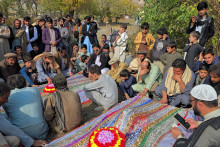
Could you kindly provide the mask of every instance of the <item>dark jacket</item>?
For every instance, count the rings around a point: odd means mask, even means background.
[[[212,65],[216,64],[220,64],[220,57],[216,56],[211,64],[208,64],[204,61],[196,61],[193,67],[193,71],[196,72],[199,70],[199,66],[202,64],[204,64],[209,66],[209,69]]]
[[[208,40],[209,39],[213,36],[214,36],[214,20],[211,16],[207,16],[205,21],[204,28],[202,30],[199,43],[203,48]],[[196,30],[196,26],[199,25],[199,21],[196,22],[192,28],[191,27],[192,18],[189,23],[189,25],[186,29],[186,33],[189,34],[194,31]]]
[[[183,52],[187,52],[187,54],[185,60],[190,69],[194,69],[193,68],[195,61],[196,56],[198,59],[200,54],[204,49],[204,48],[197,43],[192,45],[186,45],[188,46],[184,47]]]
[[[209,82],[212,87],[216,90],[217,95],[220,95],[220,82],[216,83],[214,83],[210,80]]]
[[[209,84],[210,82],[210,76],[208,74],[205,78],[205,79],[203,83],[200,81],[199,85],[200,84]],[[199,75],[198,71],[196,74],[195,72],[195,85],[193,86],[197,86],[196,83],[197,78]]]
[[[91,44],[94,44],[95,43],[96,29],[92,27],[94,26],[91,24],[90,25],[88,32],[87,29],[87,23],[85,23],[84,25],[83,23],[82,32],[83,35],[82,40],[82,44],[86,36],[88,36]],[[92,33],[89,33],[90,32]]]
[[[29,35],[30,41],[34,36],[34,26],[30,25],[29,28]],[[25,25],[22,27],[25,31],[26,30],[26,26]],[[36,40],[32,42],[31,43],[31,44],[36,43],[37,43],[37,40]]]
[[[110,65],[108,63],[110,59],[109,55],[106,53],[104,52],[100,54],[100,59],[101,65],[100,66],[101,70],[105,68],[109,68],[110,70]],[[93,53],[90,57],[89,61],[88,62],[88,68],[89,70],[92,66],[93,63],[94,65],[97,57],[97,55]]]
[[[166,51],[166,46],[169,42],[170,41],[160,39],[156,39],[155,43],[152,50],[153,60],[156,61],[160,61],[160,56],[164,54]]]
[[[38,43],[42,43],[42,31],[41,26],[38,25],[40,24],[34,26],[36,27],[38,34],[38,39],[35,41]]]
[[[33,50],[29,52],[31,53],[30,54],[32,58],[33,58],[38,55],[42,53],[42,51],[38,50],[37,53]]]
[[[0,75],[2,75],[2,77],[6,82],[7,80],[7,78],[12,75],[19,74],[20,69],[21,69],[18,63],[19,62],[14,62],[16,63],[12,66],[8,65],[8,64],[5,60],[4,58],[0,63],[0,70],[1,74]]]

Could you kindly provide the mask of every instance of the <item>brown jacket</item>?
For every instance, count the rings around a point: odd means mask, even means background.
[[[81,124],[82,116],[81,111],[82,111],[80,98],[79,95],[71,91],[57,91],[60,93],[63,105],[64,110],[65,122],[65,127],[64,131],[67,132],[68,132],[79,126]],[[55,107],[55,103],[53,97],[53,95],[50,95],[45,101],[45,107],[44,114],[45,118],[48,122],[51,128],[53,128],[55,132],[60,133],[58,128],[58,124],[57,123],[58,117],[56,113]]]
[[[21,69],[18,63],[19,62],[14,62],[16,63],[12,66],[8,65],[8,64],[5,60],[4,58],[0,63],[0,70],[1,74],[0,74],[5,81],[7,81],[7,78],[12,75],[17,74],[19,74],[20,69]]]
[[[71,62],[70,63],[70,58],[68,54],[66,54],[64,58],[65,69],[73,69],[73,66]],[[61,65],[62,67],[62,56],[58,53],[54,55],[55,57],[56,62],[57,62],[60,67],[60,69],[62,69]]]
[[[119,84],[121,83],[120,73],[123,69],[127,69],[127,65],[125,63],[121,62],[119,63],[121,64],[119,64],[117,69],[115,69],[112,67],[111,66],[111,70],[110,70],[106,73],[109,75]]]

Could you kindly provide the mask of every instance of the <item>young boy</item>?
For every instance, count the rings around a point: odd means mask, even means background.
[[[203,64],[201,64],[199,68],[199,72],[195,74],[195,86],[202,84],[209,84],[210,77],[209,74],[208,70],[209,72],[209,67],[207,65]]]
[[[80,74],[82,74],[86,77],[88,77],[88,68],[87,64],[89,60],[89,56],[85,55],[82,55],[81,59],[82,63],[86,64],[85,65],[79,73]]]
[[[127,69],[125,69],[121,71],[120,74],[121,81],[120,85],[120,89],[123,93],[125,95],[126,99],[129,99],[137,95],[136,91],[135,93],[131,86],[137,83],[136,80],[136,78],[134,76],[130,75],[130,74]]]
[[[165,28],[159,28],[161,29],[157,30],[157,37],[159,38],[157,38],[152,51],[153,59],[154,62],[153,63],[159,66],[162,73],[163,73],[164,69],[164,65],[163,64],[160,60],[160,56],[164,54],[166,51],[166,46],[168,43],[169,42],[165,40],[168,38],[167,34],[164,34],[168,32],[167,31]]]
[[[20,73],[26,80],[29,86],[36,87],[36,85],[34,83],[36,80],[37,75],[33,69],[31,67],[33,61],[30,55],[27,54],[23,56],[24,66],[20,71]]]
[[[195,61],[196,60],[197,60],[200,54],[204,49],[198,42],[199,36],[200,38],[200,33],[197,31],[192,31],[194,32],[190,33],[189,39],[190,43],[191,44],[189,44],[185,47],[184,47],[183,51],[186,52],[187,52],[185,60],[190,69],[194,69],[193,68]]]
[[[216,91],[218,96],[219,94],[220,96],[220,64],[214,64],[216,65],[212,65],[209,70],[210,78],[211,76],[210,80],[210,84]]]
[[[119,33],[117,37],[116,36],[116,40],[113,42],[114,50],[114,58],[119,59],[120,62],[125,62],[125,52],[127,45],[128,36],[126,32],[125,32],[127,28],[127,25],[126,24],[122,24],[119,29]]]
[[[161,56],[160,57],[161,62],[164,64],[164,69],[163,73],[165,73],[168,68],[171,67],[173,62],[177,59],[182,59],[182,57],[180,53],[176,52],[176,43],[173,41],[171,41],[171,42],[167,44],[166,49],[167,47],[167,52]]]
[[[136,53],[139,50],[145,50],[147,51],[147,55],[148,59],[150,56],[149,54],[153,47],[155,42],[155,39],[152,34],[148,32],[149,28],[149,24],[146,22],[141,25],[142,32],[139,32],[137,35],[135,40],[134,41],[135,45],[136,43]]]
[[[81,52],[79,52],[79,54],[78,58],[75,63],[77,64],[77,70],[80,71],[83,69],[85,69],[83,68],[87,65],[86,64],[82,62],[81,58],[83,55],[87,55],[89,58],[90,54],[87,50],[87,46],[88,45],[84,44],[82,46]]]

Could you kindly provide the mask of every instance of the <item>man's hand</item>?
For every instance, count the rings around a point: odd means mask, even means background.
[[[79,73],[78,71],[79,74],[83,74],[83,70],[82,69]]]
[[[203,59],[203,52],[201,52],[199,56],[199,57],[198,61],[202,61]]]
[[[146,87],[143,91],[137,94],[138,96],[142,97],[146,96],[146,95],[148,91],[148,89]]]
[[[32,85],[32,87],[38,87],[38,85]]]
[[[174,126],[171,130],[171,133],[174,139],[178,139],[176,138],[180,135],[182,135],[182,133],[179,128],[175,127]]]
[[[178,75],[173,74],[175,75],[172,76],[172,80],[173,79],[179,83],[182,79],[182,74]]]
[[[167,97],[162,97],[162,100],[161,98],[160,103],[165,104],[169,103],[168,102]]]
[[[105,45],[102,43],[99,44],[101,48],[102,47]]]
[[[77,57],[73,57],[72,59],[71,57],[71,61],[76,61],[77,59]]]
[[[129,96],[126,92],[125,96],[127,100],[131,98]]]
[[[50,77],[45,78],[47,79],[48,83],[48,84],[52,84],[52,81]]]
[[[139,75],[140,76],[142,76],[148,73],[150,71],[147,69],[143,69],[145,70],[140,70]]]
[[[185,122],[188,122],[190,125],[189,129],[194,129],[198,127],[198,122],[191,118],[188,118],[188,120],[187,118]]]
[[[9,33],[9,30],[5,30],[1,33]]]
[[[120,36],[119,34],[116,38],[117,41],[120,37]]]
[[[192,23],[194,24],[197,20],[197,16],[193,16],[192,19]]]
[[[33,70],[30,68],[28,70],[29,73],[32,73]]]
[[[141,66],[141,60],[142,59],[138,58],[137,57],[138,65]]]
[[[168,35],[166,34],[163,35],[163,40],[167,40],[166,39]]]
[[[31,145],[33,146],[40,147],[38,146],[44,147],[45,145],[46,143],[47,145],[47,142],[43,140],[35,140],[33,144]]]
[[[141,41],[142,44],[147,44],[147,42],[145,41]]]

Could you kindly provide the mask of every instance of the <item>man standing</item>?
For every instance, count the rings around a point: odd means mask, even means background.
[[[49,52],[54,55],[57,53],[57,47],[58,47],[61,40],[61,38],[60,33],[58,29],[53,27],[52,21],[53,21],[51,17],[49,17],[46,19],[46,23],[48,27],[48,28],[43,29],[42,36],[42,41],[45,45],[45,52]]]
[[[37,41],[36,41],[39,47],[39,49],[42,53],[43,52],[45,47],[43,43],[42,42],[42,32],[45,27],[46,20],[43,18],[42,18],[38,21],[40,22],[36,25],[35,26],[37,29],[38,34],[38,38]],[[32,46],[33,48],[33,45]]]
[[[58,24],[57,28],[59,29],[61,36],[62,39],[60,43],[60,47],[63,47],[64,46],[66,50],[67,54],[69,52],[68,49],[69,49],[69,45],[68,40],[69,36],[68,29],[64,27],[63,23],[64,25],[64,20],[61,16],[58,20]]]
[[[21,28],[21,21],[17,19],[15,19],[13,28],[12,28],[14,35],[15,38],[14,39],[12,43],[12,48],[13,50],[15,46],[20,46],[22,47],[22,51],[25,52],[26,52],[27,44],[27,36],[25,30]]]
[[[5,60],[4,58],[0,63],[0,70],[2,77],[6,82],[7,80],[7,78],[12,75],[17,74],[18,74],[21,68],[20,67],[17,61],[17,55],[13,53],[8,53],[4,55]]]
[[[185,139],[180,130],[176,127],[172,128],[171,133],[174,138],[177,139],[173,147],[216,147],[220,146],[220,139],[219,141],[220,135],[220,110],[218,106],[217,95],[215,91],[211,86],[203,84],[202,84],[195,87],[191,90],[191,96],[190,100],[195,114],[204,117],[204,119],[202,122],[198,122],[190,118],[186,120],[190,125],[190,129],[196,129],[192,135],[187,139]]]
[[[97,34],[98,29],[98,25],[96,21],[94,20],[94,16],[92,15],[90,15],[91,19],[91,23],[92,27],[94,30],[95,34],[94,35],[95,43],[98,43]]]
[[[197,16],[193,16],[189,23],[189,25],[186,29],[186,33],[189,34],[194,31],[198,31],[201,34],[199,38],[199,44],[203,47],[204,47],[207,41],[213,36],[214,36],[214,21],[213,17],[210,16],[206,13],[208,9],[208,5],[207,2],[200,2],[197,7],[198,13],[198,15]]]
[[[4,24],[2,22],[3,15],[4,14],[0,13],[0,60],[4,59],[4,55],[10,52],[10,47],[9,43],[8,38],[10,38],[10,31],[8,27]]]
[[[27,35],[27,50],[25,51],[30,52],[32,49],[33,51],[32,44],[32,43],[36,43],[35,42],[38,38],[38,33],[36,27],[32,26],[31,23],[31,18],[28,16],[24,17],[24,19],[25,25],[23,29],[24,29]]]
[[[98,65],[94,65],[94,66],[90,68],[89,73],[89,79],[93,81],[93,83],[87,84],[83,89],[85,93],[85,95],[99,105],[101,105],[94,110],[99,110],[103,107],[106,111],[107,110],[118,103],[118,90],[116,82],[108,75],[106,74],[103,75],[102,76],[100,67]]]

